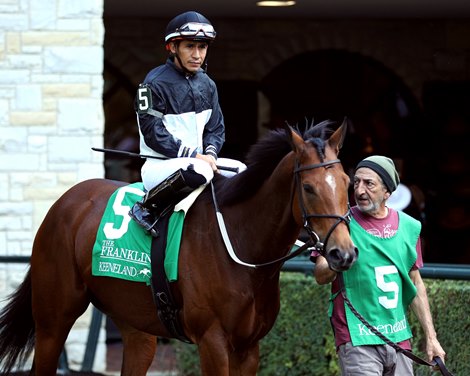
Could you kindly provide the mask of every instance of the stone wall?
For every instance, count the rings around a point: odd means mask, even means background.
[[[103,146],[104,115],[102,105],[103,79],[103,51],[104,29],[102,17],[104,0],[71,1],[67,0],[5,0],[0,5],[0,255],[30,255],[34,236],[47,211],[54,201],[71,186],[84,179],[104,176],[103,156],[92,151],[91,146]],[[0,264],[0,299],[4,298],[22,281],[27,266],[23,264]],[[77,324],[67,343],[67,348],[71,365],[75,364],[83,358],[84,342],[90,317],[89,311]],[[102,342],[96,358],[97,369],[103,369],[105,351]]]

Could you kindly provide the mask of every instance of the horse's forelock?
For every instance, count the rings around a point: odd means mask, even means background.
[[[312,138],[308,140],[316,149],[318,153],[320,160],[320,162],[323,162],[325,158],[325,141],[321,138]]]
[[[336,123],[330,120],[326,120],[316,124],[311,123],[306,129],[304,133],[304,140],[310,142],[316,149],[322,162],[324,161],[325,155],[326,140],[328,139],[333,132],[332,126]]]
[[[314,125],[313,123],[306,127],[304,134],[304,139],[307,140],[311,138],[320,138],[318,139],[326,140],[333,131],[332,127],[335,123],[336,122],[330,120],[326,120]]]

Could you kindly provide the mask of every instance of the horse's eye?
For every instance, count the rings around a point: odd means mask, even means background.
[[[316,193],[315,192],[313,188],[310,184],[304,183],[303,186],[304,191],[310,194]]]

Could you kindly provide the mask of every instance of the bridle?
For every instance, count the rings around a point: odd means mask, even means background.
[[[220,231],[227,250],[233,261],[241,265],[254,268],[258,268],[275,264],[282,263],[300,254],[306,250],[312,251],[314,250],[324,255],[327,243],[332,233],[341,222],[345,223],[349,230],[350,212],[349,207],[345,215],[327,214],[307,214],[301,193],[300,180],[300,172],[314,169],[340,163],[339,158],[334,160],[326,161],[319,163],[302,166],[300,166],[298,161],[295,162],[294,175],[294,184],[297,186],[299,203],[302,212],[303,226],[309,235],[309,240],[295,250],[280,258],[267,262],[259,264],[253,264],[242,261],[237,256],[230,241],[229,235],[225,226],[224,220],[217,203],[213,182],[211,181],[212,196]],[[309,223],[310,218],[336,218],[337,222],[330,228],[322,242],[319,235],[312,228]]]
[[[334,160],[326,161],[319,163],[302,166],[296,161],[296,166],[294,170],[295,176],[295,182],[298,192],[300,208],[302,212],[302,216],[304,225],[303,226],[310,238],[313,244],[313,249],[323,256],[325,256],[326,246],[331,235],[336,228],[340,223],[344,222],[349,230],[350,216],[350,210],[348,204],[348,210],[343,216],[334,214],[308,214],[305,207],[302,193],[300,177],[300,172],[304,171],[332,165],[340,162],[339,158]],[[336,223],[332,226],[330,228],[325,237],[324,241],[322,241],[318,234],[313,229],[310,224],[310,218],[333,218],[337,219]]]

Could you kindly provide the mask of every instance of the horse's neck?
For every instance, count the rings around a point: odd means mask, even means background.
[[[237,229],[237,242],[240,246],[240,252],[258,262],[270,261],[285,254],[294,241],[300,230],[293,217],[292,210],[292,191],[293,187],[292,176],[280,173],[273,173],[269,179],[265,182],[254,196],[245,202],[238,204],[236,210],[232,210],[230,221]]]

